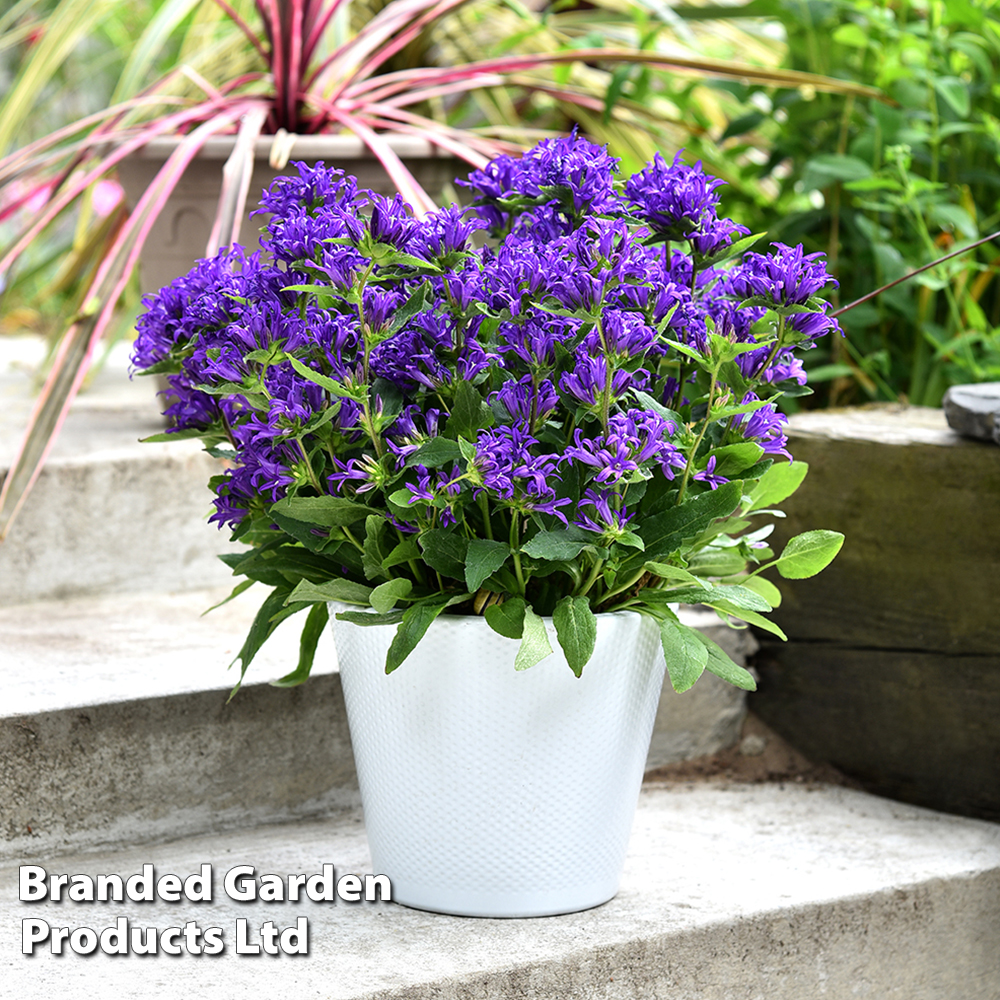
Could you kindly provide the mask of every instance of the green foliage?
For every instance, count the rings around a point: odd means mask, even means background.
[[[995,0],[941,0],[927,4],[888,5],[874,1],[786,3],[779,0],[756,0],[736,8],[682,8],[678,13],[708,29],[724,20],[733,26],[776,21],[787,36],[785,66],[879,86],[885,100],[846,98],[811,90],[779,91],[753,84],[726,89],[741,105],[729,110],[722,147],[733,160],[760,164],[742,170],[743,189],[723,192],[723,204],[736,211],[754,209],[740,220],[754,229],[768,229],[768,238],[826,253],[840,285],[833,302],[842,306],[1000,228],[1000,96],[995,83],[1000,73],[1000,9]],[[832,338],[806,360],[811,382],[819,389],[810,406],[896,399],[937,407],[948,384],[1000,379],[1000,282],[996,281],[1000,244],[996,239],[884,293],[840,317],[848,339]],[[744,185],[755,183],[762,197],[747,200]]]

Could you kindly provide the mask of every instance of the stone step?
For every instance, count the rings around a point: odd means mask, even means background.
[[[269,682],[293,670],[298,660],[298,620],[280,626],[253,663],[238,696],[228,700],[238,675],[225,669],[238,652],[261,599],[254,588],[202,618],[201,613],[227,595],[227,590],[113,595],[0,607],[0,675],[5,679],[0,722],[0,858],[28,850],[67,850],[105,844],[133,843],[291,818],[323,815],[357,801],[356,778],[331,634],[322,636],[313,676],[304,687],[274,688]],[[663,692],[649,756],[649,768],[710,753],[735,744],[745,716],[745,695],[708,673],[684,696]],[[686,617],[744,662],[752,638],[721,626],[713,614],[691,611]]]
[[[834,786],[645,787],[640,797],[621,889],[610,903],[582,913],[536,919],[485,920],[429,914],[388,902],[235,902],[224,890],[225,873],[244,864],[261,874],[318,874],[331,863],[337,875],[372,873],[360,813],[353,809],[325,819],[247,829],[138,847],[126,841],[113,851],[47,857],[27,850],[0,868],[0,974],[4,995],[72,1000],[193,997],[234,1000],[250,996],[322,997],[337,1000],[468,1000],[514,997],[539,1000],[654,997],[700,1000],[904,998],[908,1000],[996,1000],[1000,995],[1000,827],[986,822],[950,817]],[[169,873],[183,878],[211,865],[211,901],[92,903],[19,901],[18,864],[41,865],[48,874],[131,875],[152,863],[157,877]],[[36,943],[33,958],[22,954],[22,920],[42,929],[113,928],[120,916],[133,928],[220,928],[223,953],[191,957],[180,935],[181,955],[118,959],[100,951],[86,960],[66,946],[63,956],[51,955],[49,942]],[[279,929],[302,925],[308,936],[308,954],[253,958],[237,953],[237,921],[245,920],[252,943],[267,920]]]
[[[139,440],[165,430],[152,379],[128,380],[128,344],[118,344],[77,399],[40,476],[0,550],[0,605],[81,595],[160,589],[166,591],[224,585],[230,573],[216,555],[236,549],[207,519],[212,506],[207,480],[221,469],[220,463],[205,454],[196,440],[144,445]],[[35,337],[0,338],[0,481],[14,457],[30,415],[36,374],[44,356],[44,342]]]

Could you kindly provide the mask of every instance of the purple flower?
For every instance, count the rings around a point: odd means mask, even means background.
[[[711,455],[708,460],[706,468],[699,472],[694,473],[692,478],[706,483],[713,490],[730,481],[722,476],[714,473],[717,462],[716,455]]]
[[[712,233],[718,202],[717,188],[725,182],[705,174],[699,161],[694,167],[682,163],[680,150],[669,165],[658,152],[646,168],[626,181],[625,192],[633,212],[648,223],[654,231],[670,240],[682,240],[698,234],[704,229]]]
[[[668,439],[676,430],[671,422],[651,411],[631,410],[624,414],[614,414],[609,418],[607,433],[587,440],[579,427],[574,433],[574,444],[565,449],[566,459],[574,460],[597,470],[595,481],[605,484],[615,484],[652,460],[661,459],[675,450]]]
[[[622,506],[617,509],[611,505],[621,500],[612,490],[601,490],[587,489],[578,504],[578,515],[572,524],[589,531],[610,536],[620,536],[624,531],[627,524],[635,515],[629,512]],[[584,511],[586,507],[593,507],[593,516]]]
[[[772,243],[776,250],[769,254],[747,253],[742,262],[729,273],[729,286],[733,293],[742,298],[762,297],[772,306],[802,305],[829,284],[838,284],[827,272],[823,253],[805,254],[801,245],[793,248],[780,243]]]

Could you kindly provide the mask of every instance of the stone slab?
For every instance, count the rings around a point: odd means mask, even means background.
[[[204,453],[195,440],[143,445],[138,439],[164,431],[152,380],[128,378],[128,345],[120,344],[77,400],[36,483],[0,551],[0,606],[39,600],[144,589],[194,589],[226,584],[231,572],[216,558],[219,553],[240,550],[206,520],[212,509],[207,480],[221,470],[221,464]],[[5,338],[0,341],[0,479],[6,474],[26,427],[31,410],[33,374],[43,355],[43,344],[36,338]]]
[[[997,414],[1000,410],[1000,382],[992,382],[952,386],[946,392],[942,404],[949,426],[958,433],[983,440],[994,440]]]
[[[0,674],[6,682],[0,708],[0,858],[30,845],[50,850],[156,839],[298,816],[321,815],[357,800],[356,780],[333,643],[329,631],[320,638],[313,678],[303,687],[279,690],[268,683],[292,670],[298,659],[299,619],[281,625],[256,658],[237,697],[227,700],[239,675],[226,669],[238,651],[264,592],[256,587],[204,617],[201,613],[226,595],[226,591],[118,595],[0,608]],[[746,710],[745,694],[706,674],[691,691],[679,696],[668,688],[661,697],[649,758],[649,768],[723,749],[738,740]],[[684,615],[743,661],[753,637],[720,626],[714,615],[691,610]]]
[[[113,995],[121,1000],[207,996],[220,1000],[273,995],[350,1000],[469,1000],[518,997],[530,1000],[657,998],[676,1000],[801,1000],[806,997],[922,1000],[998,1000],[1000,992],[1000,827],[948,817],[831,786],[645,788],[640,798],[621,890],[610,903],[583,913],[527,920],[482,920],[424,913],[389,903],[233,903],[223,891],[222,876],[233,865],[250,864],[259,872],[312,873],[331,862],[339,872],[371,872],[360,814],[347,812],[327,821],[301,822],[106,852],[49,858],[31,852],[0,868],[0,979],[5,996],[79,999]],[[55,927],[110,927],[121,914],[135,926],[162,929],[192,921],[222,928],[228,948],[218,957],[21,955],[21,919],[39,917]],[[215,876],[212,902],[87,904],[17,901],[17,863],[43,864],[50,873],[135,874],[145,862],[183,877],[210,863]],[[235,921],[243,917],[253,929],[270,919],[283,928],[303,916],[308,920],[309,956],[246,957],[235,954]]]

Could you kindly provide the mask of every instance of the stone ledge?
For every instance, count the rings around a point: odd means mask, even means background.
[[[127,841],[132,843],[295,817],[322,815],[356,801],[356,778],[330,632],[322,636],[312,680],[302,688],[278,689],[268,683],[292,670],[298,658],[298,620],[280,627],[259,653],[237,698],[226,702],[238,675],[225,671],[239,649],[264,591],[257,587],[204,617],[200,615],[228,591],[119,595],[0,608],[0,674],[6,679],[0,726],[0,858],[25,849],[56,851]],[[649,768],[710,753],[737,741],[745,713],[745,694],[707,674],[683,697],[668,689],[662,694],[649,757]],[[685,612],[686,616],[743,661],[750,636],[721,627],[712,613]]]
[[[249,864],[266,873],[318,872],[325,862],[344,872],[371,872],[360,814],[190,839],[162,845],[62,857],[44,863],[50,872],[134,874],[145,863],[184,876],[211,862],[216,875],[213,903],[29,904],[17,902],[16,863],[0,867],[0,975],[14,996],[151,998],[197,996],[228,1000],[252,995],[319,996],[336,1000],[472,1000],[501,997],[622,1000],[639,996],[704,1000],[802,1000],[808,996],[844,1000],[862,996],[908,1000],[996,1000],[1000,986],[1000,827],[891,803],[862,793],[828,787],[739,786],[727,788],[647,788],[641,795],[621,890],[612,902],[584,913],[529,920],[480,920],[428,914],[392,904],[232,903],[221,889],[222,874],[232,865]],[[110,958],[20,954],[20,919],[38,916],[54,926],[110,927],[121,914],[137,925],[163,928],[191,921],[222,927],[229,947],[219,958]],[[310,956],[246,959],[234,954],[235,918],[245,917],[254,928],[270,918],[281,928],[301,915],[309,920]],[[40,863],[27,853],[18,862]]]
[[[78,397],[31,493],[0,550],[0,606],[39,600],[144,589],[194,589],[225,584],[230,572],[216,557],[219,553],[240,550],[206,520],[212,508],[207,481],[222,468],[194,440],[145,445],[138,440],[164,430],[153,380],[127,378],[129,344],[118,345],[86,391]],[[27,425],[32,405],[32,373],[42,359],[44,345],[38,338],[5,338],[0,343],[0,481],[5,476]]]

